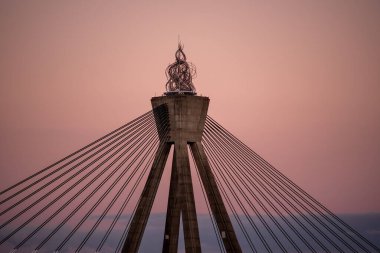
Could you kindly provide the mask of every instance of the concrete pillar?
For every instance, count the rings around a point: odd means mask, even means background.
[[[180,189],[178,182],[178,175],[176,161],[176,152],[174,149],[171,177],[170,184],[168,201],[167,210],[167,215],[165,227],[163,247],[162,253],[176,253],[178,250],[178,242],[180,222],[181,208],[180,202],[178,197]]]
[[[165,108],[168,118],[156,117],[157,129],[162,122],[168,122],[169,127],[165,136],[165,141],[174,144],[174,154],[173,169],[172,174],[177,173],[177,178],[178,182],[175,197],[170,188],[168,208],[174,208],[167,212],[163,252],[177,252],[178,248],[178,231],[180,213],[182,213],[183,226],[184,230],[185,247],[186,253],[197,253],[201,252],[199,233],[190,169],[187,143],[194,141],[201,140],[208,107],[209,99],[205,97],[192,96],[186,95],[174,95],[172,96],[165,96],[152,98],[152,104],[153,108]],[[172,206],[176,202],[179,206]],[[171,181],[171,186],[176,184]],[[171,198],[176,198],[176,201]]]
[[[140,245],[143,233],[145,229],[146,225],[155,197],[162,175],[169,153],[170,149],[170,145],[166,142],[161,143],[152,166],[151,170],[146,183],[142,192],[139,203],[131,223],[122,251],[122,253],[133,253],[137,252]]]
[[[134,216],[122,252],[136,253],[152,207],[153,202],[171,145],[174,144],[174,154],[165,228],[163,253],[172,253],[177,252],[180,217],[182,213],[184,231],[185,247],[187,253],[200,253],[201,251],[197,218],[194,197],[188,153],[188,144],[190,146],[202,179],[213,214],[216,219],[220,234],[227,252],[241,252],[241,250],[228,215],[217,187],[205,154],[201,142],[209,101],[208,97],[176,94],[167,96],[155,97],[151,100],[162,151],[162,155],[156,155],[154,163],[141,197],[138,207]]]
[[[181,205],[184,234],[185,248],[186,253],[197,253],[201,252],[199,233],[196,211],[195,204],[193,189],[192,184],[190,166],[188,156],[188,150],[186,142],[176,142],[175,145],[176,161],[178,172],[178,182],[181,190],[178,191],[177,198],[179,198]]]
[[[200,142],[195,142],[190,144],[191,150],[194,156],[195,161],[207,196],[210,207],[217,224],[226,252],[242,252],[232,225],[218,188],[215,180],[202,145]]]

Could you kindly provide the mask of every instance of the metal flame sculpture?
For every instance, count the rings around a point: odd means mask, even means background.
[[[166,95],[179,94],[184,94],[195,95],[196,91],[194,86],[192,80],[196,75],[196,70],[195,66],[191,63],[186,61],[186,56],[183,51],[183,46],[180,42],[178,45],[178,49],[175,54],[176,61],[168,66],[166,70],[166,75],[168,80],[166,84]]]

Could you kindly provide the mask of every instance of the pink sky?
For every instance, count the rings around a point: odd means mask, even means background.
[[[1,188],[7,187],[149,110],[151,97],[163,93],[166,80],[164,70],[173,61],[179,35],[184,44],[187,58],[197,66],[198,75],[194,82],[199,94],[209,96],[211,100],[209,114],[313,196],[335,212],[380,212],[380,14],[380,1],[337,0],[322,1],[246,1],[0,1],[0,156]]]

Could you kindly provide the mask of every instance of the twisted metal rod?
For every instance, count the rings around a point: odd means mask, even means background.
[[[191,63],[186,61],[186,56],[183,50],[183,45],[179,42],[178,48],[175,54],[176,61],[168,66],[166,70],[166,75],[168,80],[166,86],[167,94],[176,93],[185,93],[196,94],[194,86],[192,80],[196,75],[196,70],[195,66]]]

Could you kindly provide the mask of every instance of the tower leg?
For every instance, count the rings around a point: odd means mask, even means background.
[[[149,217],[154,200],[162,175],[169,153],[171,144],[165,142],[161,142],[155,157],[151,170],[146,183],[143,190],[134,216],[129,229],[122,251],[122,253],[136,253],[140,245],[142,236],[145,229],[146,224]]]
[[[178,178],[180,190],[179,192],[180,194],[179,198],[181,205],[183,224],[184,231],[185,247],[186,253],[197,253],[201,252],[199,233],[196,212],[193,190],[192,184],[190,167],[188,155],[187,142],[175,142],[175,157],[177,166],[178,174]]]
[[[226,252],[231,252],[235,253],[242,252],[232,225],[218,188],[216,183],[205,153],[202,144],[199,142],[195,142],[190,144],[191,150],[194,156],[196,164],[200,174],[202,182],[204,186],[211,209],[216,221]]]
[[[167,213],[166,220],[164,237],[163,248],[162,253],[176,253],[178,250],[178,242],[180,222],[181,207],[179,198],[177,197],[180,190],[178,183],[178,175],[176,161],[176,151],[174,151],[171,177],[169,193],[167,209]]]

